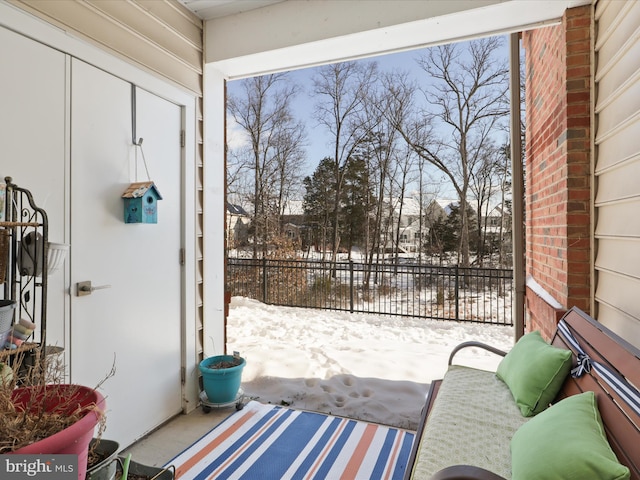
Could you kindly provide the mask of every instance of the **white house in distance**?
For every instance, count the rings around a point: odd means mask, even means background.
[[[241,205],[226,202],[227,206],[226,217],[226,240],[227,248],[234,248],[248,241],[248,229],[250,222],[250,216]]]
[[[575,129],[552,139],[564,164],[582,157],[587,164],[585,197],[592,207],[581,214],[552,218],[559,231],[553,259],[541,252],[544,265],[530,262],[526,267],[536,289],[519,285],[518,291],[527,292],[527,309],[542,312],[579,303],[598,309],[596,317],[637,345],[640,328],[640,307],[633,300],[640,276],[636,254],[640,232],[629,220],[637,209],[639,185],[624,167],[635,168],[640,137],[637,133],[637,62],[631,54],[638,42],[637,3],[600,0],[547,0],[373,1],[219,1],[199,0],[60,1],[8,0],[0,1],[0,97],[0,179],[10,175],[16,184],[33,191],[36,202],[49,213],[50,241],[71,244],[66,264],[49,279],[47,339],[63,347],[70,381],[94,386],[115,364],[117,373],[103,385],[108,411],[107,435],[125,447],[173,416],[198,406],[198,362],[204,357],[225,351],[224,287],[225,283],[225,81],[490,35],[545,32],[565,39],[567,16],[586,10],[586,38],[594,32],[587,50],[587,97],[601,103],[595,116],[593,102],[587,98],[585,110],[595,128],[586,133],[587,146],[596,143],[598,150],[567,158],[566,147],[575,148]],[[141,143],[150,179],[162,193],[157,224],[124,223],[122,192],[140,176],[145,178]],[[542,186],[534,184],[545,160],[527,149],[527,158],[541,158],[534,168],[527,168],[528,192],[546,193]],[[75,295],[77,283],[91,280],[95,286],[112,285],[81,297]],[[568,72],[566,39],[557,57],[563,75],[550,76],[562,80]],[[536,249],[540,233],[532,225],[527,246]],[[585,226],[584,234],[565,228],[568,218]],[[558,188],[575,193],[573,177]],[[558,251],[567,251],[567,260],[551,264]],[[584,249],[584,259],[576,259],[576,242]],[[559,176],[576,170],[553,167]],[[527,223],[541,210],[528,210]],[[549,266],[558,269],[558,275],[546,275]],[[588,279],[589,285],[567,285]],[[144,394],[131,395],[131,385]],[[569,114],[564,109],[559,126]]]
[[[281,219],[283,233],[287,236],[288,239],[296,245],[303,245],[305,231],[304,216],[303,201],[293,199],[285,202]]]

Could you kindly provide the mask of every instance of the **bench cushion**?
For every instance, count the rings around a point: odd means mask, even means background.
[[[572,363],[571,351],[549,345],[536,330],[521,337],[511,350],[501,361],[496,372],[498,377],[506,383],[511,391],[515,400],[524,416],[531,416],[539,413],[547,408],[551,401],[555,398],[571,369]]]
[[[514,479],[525,479],[548,480],[563,478],[613,480],[629,480],[630,470],[619,463],[608,442],[600,416],[594,392],[589,391],[565,398],[534,418],[515,433],[512,439],[512,470]]]
[[[513,435],[528,419],[522,415],[515,403],[508,387],[492,372],[461,366],[451,366],[445,376],[426,423],[417,453],[412,478],[417,479],[428,479],[436,472],[448,466],[461,464],[472,465],[489,470],[508,479],[511,478],[511,461],[510,442]]]

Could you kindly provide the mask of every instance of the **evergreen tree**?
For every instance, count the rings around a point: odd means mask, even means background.
[[[368,221],[370,212],[374,202],[371,187],[369,171],[366,161],[362,158],[352,158],[347,164],[344,176],[344,184],[342,194],[343,198],[342,205],[342,232],[341,236],[345,239],[348,251],[351,252],[352,247],[356,245],[364,246],[366,242]]]
[[[333,224],[338,227],[340,223],[340,205],[343,199],[342,189],[344,184],[343,176],[346,171],[346,167],[353,157],[362,140],[371,130],[370,122],[366,121],[366,106],[377,77],[377,63],[348,61],[320,67],[313,79],[313,94],[317,99],[314,112],[314,116],[320,125],[325,127],[332,139],[333,153],[332,161],[336,182],[334,200],[334,213]],[[340,242],[340,227],[333,228],[332,259],[335,262]]]
[[[461,255],[459,246],[462,240],[462,227],[463,221],[467,221],[470,223],[468,233],[470,245],[477,246],[478,231],[477,226],[477,222],[475,221],[476,215],[472,208],[466,203],[466,215],[463,217],[459,203],[450,205],[451,211],[447,218],[447,227],[452,233],[451,237],[455,243],[453,247],[448,249],[450,251],[457,251],[459,257]],[[457,263],[460,264],[460,258],[458,258]]]
[[[459,253],[459,247],[461,236],[461,230],[462,218],[460,204],[452,204],[448,206],[451,210],[447,217],[435,220],[429,231],[428,244],[424,248],[431,253],[439,255],[442,264],[443,255],[453,252]],[[466,218],[471,221],[471,227],[469,233],[473,245],[477,245],[478,230],[472,226],[476,225],[475,218],[475,213],[472,208],[467,205],[467,213]]]
[[[306,191],[303,201],[303,208],[306,219],[306,223],[311,226],[312,234],[311,242],[324,252],[328,249],[327,240],[333,238],[333,220],[335,217],[335,204],[334,200],[335,196],[336,179],[333,160],[326,156],[319,164],[312,176],[307,176],[304,180],[304,184]]]

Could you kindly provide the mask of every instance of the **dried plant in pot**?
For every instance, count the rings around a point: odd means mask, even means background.
[[[97,389],[99,385],[93,388],[80,385],[63,383],[64,371],[42,358],[43,352],[39,348],[31,352],[35,356],[33,365],[25,368],[25,357],[20,355],[13,357],[11,379],[4,375],[0,388],[0,454],[76,454],[78,458],[78,480],[84,480],[87,466],[88,447],[97,427],[100,436],[105,424],[105,399]],[[4,364],[3,371],[8,367]],[[105,379],[112,375],[113,370]]]
[[[117,455],[120,448],[119,443],[115,441],[102,438],[93,438],[89,445],[89,455],[86,476],[86,480],[114,480],[116,472],[118,458]]]
[[[172,465],[165,467],[150,466],[138,463],[132,460],[130,455],[126,457],[118,457],[117,471],[115,476],[115,480],[173,480],[175,477],[175,467]],[[126,479],[125,476],[125,469],[126,471]]]

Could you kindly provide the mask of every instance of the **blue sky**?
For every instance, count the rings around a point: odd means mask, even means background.
[[[301,89],[294,103],[294,112],[297,118],[306,120],[308,139],[306,169],[300,173],[304,176],[311,175],[314,171],[321,159],[327,156],[331,156],[331,148],[327,145],[330,139],[324,128],[318,125],[312,114],[316,100],[310,94],[312,90],[312,77],[318,67],[296,70],[289,72],[291,79],[299,85]],[[396,70],[407,71],[424,86],[424,80],[420,80],[425,74],[416,61],[426,49],[418,49],[403,52],[372,57],[362,61],[376,61],[380,71],[391,71]],[[228,86],[229,94],[234,94],[242,81],[229,81]],[[505,58],[508,58],[509,44],[506,37],[503,44]],[[441,172],[434,171],[433,175],[437,182],[443,176]],[[453,199],[454,194],[448,195]]]
[[[322,158],[332,155],[327,143],[330,139],[323,128],[318,127],[312,116],[314,105],[317,100],[310,96],[312,89],[312,77],[318,67],[296,70],[289,72],[292,80],[300,86],[301,90],[294,103],[294,112],[297,118],[304,120],[306,118],[308,138],[307,155],[307,168],[303,175],[311,175]],[[415,74],[417,78],[422,72],[415,60],[420,54],[421,50],[410,51],[369,58],[363,61],[377,61],[380,71],[407,70]],[[228,82],[228,91],[231,96],[238,90],[241,80]]]
[[[330,139],[323,128],[318,127],[312,116],[313,108],[316,100],[309,95],[312,89],[312,77],[317,68],[310,68],[289,72],[293,79],[300,84],[303,89],[295,105],[296,115],[300,118],[308,117],[307,128],[309,145],[307,149],[307,161],[311,170],[308,174],[311,174],[321,159],[332,154],[331,147],[327,147],[327,143]],[[405,70],[418,77],[424,73],[417,65],[415,60],[420,54],[421,50],[405,52],[374,57],[362,61],[377,61],[380,71]]]

